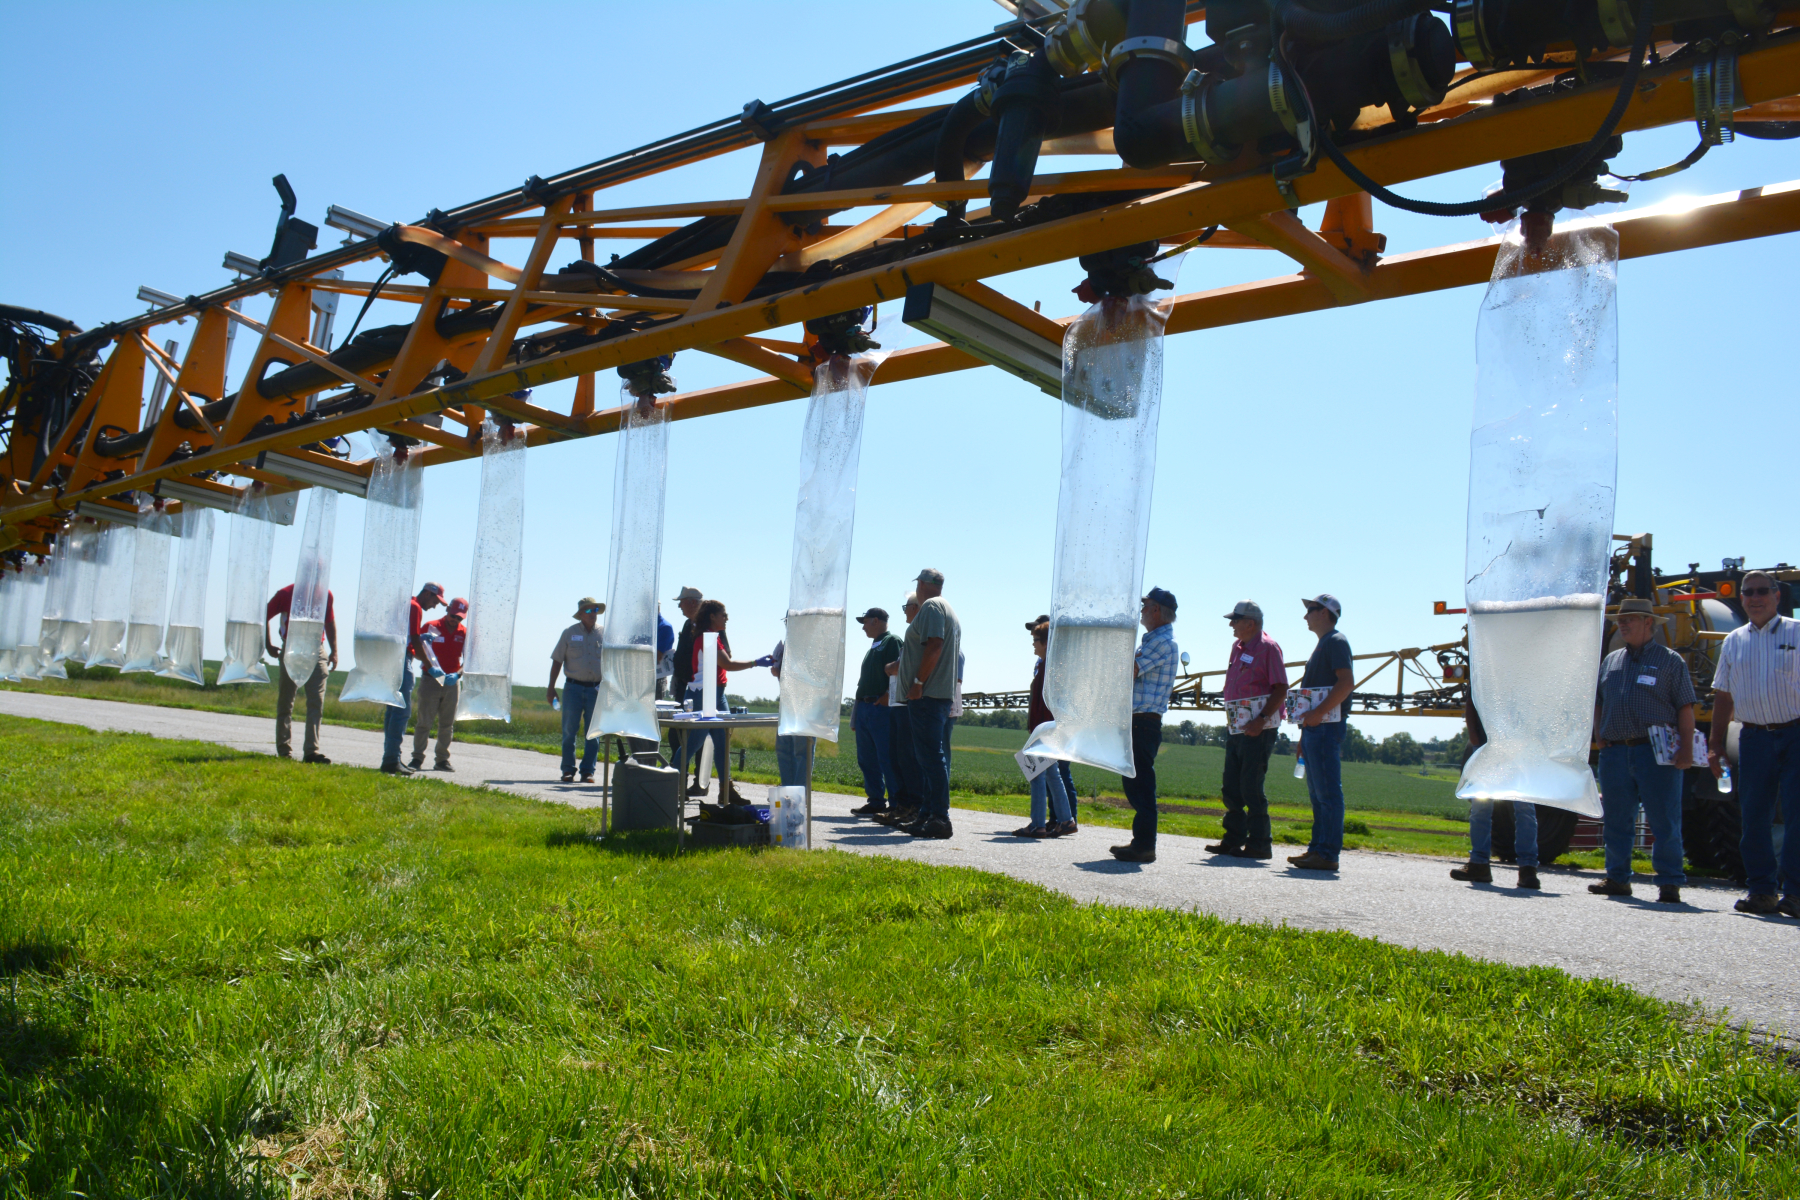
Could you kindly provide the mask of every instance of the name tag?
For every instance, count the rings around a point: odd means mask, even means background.
[[[1246,665],[1252,665],[1254,662],[1254,656],[1247,654],[1241,654],[1239,661]]]
[[[580,642],[584,641],[584,635],[577,634],[575,635],[571,635],[570,640],[571,643]]]
[[[1654,686],[1657,682],[1656,676],[1652,675],[1639,675],[1637,678],[1637,683],[1643,685]]]

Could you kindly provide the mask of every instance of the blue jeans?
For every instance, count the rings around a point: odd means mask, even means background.
[[[800,737],[791,735],[783,736],[776,737],[776,754],[779,778],[782,786],[804,786],[806,782],[805,751]],[[715,757],[720,752],[716,748]]]
[[[1632,874],[1631,857],[1639,804],[1655,839],[1651,854],[1655,881],[1660,887],[1678,887],[1685,883],[1684,854],[1681,832],[1683,772],[1674,767],[1657,765],[1652,745],[1608,746],[1600,750],[1598,770],[1603,812],[1603,837],[1606,874],[1610,880],[1629,881]]]
[[[400,760],[401,746],[406,731],[411,709],[411,698],[414,682],[409,659],[403,670],[401,693],[405,703],[401,706],[388,706],[384,718],[384,743],[382,767],[397,766]]]
[[[921,789],[920,817],[948,819],[949,799],[949,772],[945,741],[948,726],[947,717],[949,699],[922,697],[908,701],[908,707]]]
[[[599,751],[599,739],[586,740],[584,735],[591,726],[599,691],[599,684],[587,684],[570,679],[566,680],[562,704],[562,749],[561,768],[563,774],[572,774],[576,769],[574,749],[577,738],[585,739],[579,772],[586,777],[593,774]]]
[[[1301,752],[1306,764],[1306,779],[1313,816],[1312,832],[1308,852],[1336,861],[1342,850],[1345,803],[1341,780],[1341,747],[1347,723],[1339,721],[1301,729]]]
[[[958,718],[949,715],[947,711],[944,732],[944,741],[946,769],[950,769],[952,764],[953,734]]]
[[[906,705],[889,705],[887,709],[890,734],[889,740],[890,758],[894,769],[893,778],[898,785],[898,789],[890,794],[890,802],[894,808],[919,808],[923,802],[923,789],[919,778],[918,759],[914,745],[909,709]]]
[[[1135,776],[1121,780],[1126,797],[1134,811],[1131,845],[1138,850],[1155,851],[1158,826],[1156,805],[1157,783],[1154,765],[1162,740],[1161,732],[1162,716],[1157,713],[1133,713],[1132,718],[1132,742]]]
[[[1053,764],[1030,781],[1031,808],[1030,813],[1030,826],[1041,827],[1046,824],[1046,801],[1048,798],[1049,816],[1058,824],[1071,820],[1068,795],[1064,789],[1061,771]]]
[[[1078,793],[1072,777],[1071,764],[1066,760],[1058,760],[1055,766],[1062,778],[1069,805],[1070,819],[1077,820]]]
[[[1514,846],[1516,862],[1519,867],[1537,868],[1538,862],[1538,841],[1535,805],[1515,800],[1512,804],[1515,831]],[[1471,804],[1470,817],[1471,863],[1491,863],[1494,800],[1473,800]]]
[[[901,793],[890,750],[890,722],[887,706],[866,702],[856,702],[854,719],[857,755],[867,801],[878,810],[885,810],[891,800],[897,806]]]
[[[1774,894],[1779,890],[1790,897],[1800,895],[1800,765],[1800,725],[1779,730],[1741,729],[1738,789],[1742,816],[1741,852],[1751,894]],[[1779,865],[1773,848],[1772,823],[1778,808],[1784,819],[1784,838]]]

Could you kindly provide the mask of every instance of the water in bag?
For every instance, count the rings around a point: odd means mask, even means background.
[[[634,395],[629,381],[621,389],[622,418],[617,441],[607,599],[602,642],[602,685],[590,736],[617,734],[654,740],[659,736],[655,705],[655,682],[657,615],[670,422],[666,408]]]
[[[306,517],[298,556],[281,661],[283,669],[295,686],[304,687],[317,667],[323,650],[326,617],[330,606],[330,582],[337,516],[338,492],[327,488],[313,488],[308,492]]]
[[[97,558],[97,570],[86,666],[122,668],[125,662],[125,646],[131,602],[131,587],[136,545],[136,529],[128,525],[107,523],[102,527]]]
[[[15,650],[17,642],[16,617],[21,607],[24,587],[21,572],[0,569],[0,680],[16,681],[19,677],[14,670]]]
[[[215,511],[210,508],[186,505],[182,514],[181,534],[176,547],[176,566],[162,653],[165,664],[157,671],[158,676],[183,680],[198,685],[204,685],[203,646],[207,592],[215,528]]]
[[[71,660],[80,663],[86,659],[91,625],[93,604],[97,581],[102,527],[90,521],[75,521],[66,535],[66,548],[70,556],[68,581],[57,645],[51,660],[59,664]]]
[[[1055,720],[1040,727],[1022,751],[1026,754],[1082,762],[1129,777],[1136,776],[1131,741],[1131,709],[1135,648],[1150,517],[1162,383],[1163,334],[1168,310],[1158,299],[1172,285],[1165,283],[1157,295],[1111,295],[1098,300],[1070,325],[1063,343],[1062,459],[1044,696]],[[1176,263],[1161,267],[1172,280]]]
[[[1469,620],[1471,691],[1489,739],[1466,762],[1457,790],[1458,798],[1523,800],[1599,817],[1599,799],[1587,758],[1600,657],[1617,472],[1617,234],[1609,224],[1588,219],[1558,230],[1541,246],[1529,245],[1517,225],[1504,232],[1477,326],[1477,380],[1471,449],[1465,591]]]
[[[15,678],[23,680],[41,679],[44,659],[35,635],[41,625],[47,587],[49,566],[41,559],[20,572],[22,587],[14,620],[15,646],[12,670]]]
[[[394,707],[407,706],[402,690],[422,516],[423,476],[421,455],[390,446],[384,438],[380,442],[367,493],[353,642],[355,663],[340,692],[340,701],[368,701]]]
[[[167,617],[170,561],[175,542],[176,518],[153,505],[140,508],[138,527],[135,531],[129,613],[121,673],[156,672],[163,667],[160,651]]]
[[[217,675],[217,684],[268,684],[269,676],[263,661],[267,625],[265,619],[275,526],[271,518],[267,488],[259,483],[246,488],[236,512],[231,515],[227,562],[225,655]]]
[[[515,625],[522,567],[524,526],[526,448],[524,432],[492,421],[484,422],[481,486],[474,542],[464,663],[455,719],[493,719],[510,721],[511,674]]]

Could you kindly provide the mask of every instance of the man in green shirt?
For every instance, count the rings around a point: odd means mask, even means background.
[[[954,834],[949,818],[949,763],[946,744],[949,710],[956,684],[956,665],[960,649],[960,626],[954,611],[941,596],[945,577],[941,571],[926,567],[916,578],[916,591],[921,610],[909,625],[898,663],[897,678],[907,702],[923,792],[918,821],[904,830],[919,837],[946,839]]]
[[[901,652],[901,640],[888,631],[888,613],[880,608],[871,608],[858,618],[865,635],[872,639],[872,645],[863,658],[854,698],[852,725],[867,803],[853,811],[856,815],[871,816],[899,804],[900,788],[891,753],[889,736],[887,664],[898,660]]]

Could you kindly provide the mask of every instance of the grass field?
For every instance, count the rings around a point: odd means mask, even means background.
[[[0,719],[0,1195],[43,1197],[925,1196],[1778,1197],[1800,1193],[1800,1075],[1738,1034],[1613,984],[1390,947],[1346,935],[1233,925],[1193,914],[1088,907],[1001,876],[837,853],[717,852],[669,858],[666,837],[594,838],[594,813],[348,768],[311,769],[217,747]]]

